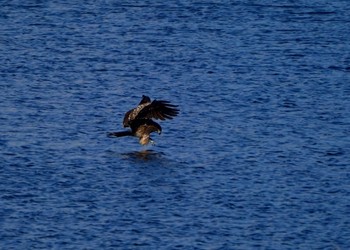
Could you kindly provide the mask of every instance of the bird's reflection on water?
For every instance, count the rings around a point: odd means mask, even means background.
[[[126,153],[120,154],[124,157],[129,159],[133,159],[146,161],[159,159],[163,157],[161,156],[164,156],[164,153],[155,151],[153,150],[142,150],[140,151],[134,151]]]

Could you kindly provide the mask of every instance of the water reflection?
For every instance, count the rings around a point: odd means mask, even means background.
[[[153,150],[143,150],[139,151],[134,151],[120,154],[123,155],[121,156],[127,159],[142,160],[144,161],[157,160],[161,159],[164,155],[164,153],[155,151]]]

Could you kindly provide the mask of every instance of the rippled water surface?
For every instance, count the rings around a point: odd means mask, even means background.
[[[0,248],[5,249],[350,249],[350,6],[347,1],[336,0],[286,1],[90,1],[14,1],[1,1],[0,16],[0,121]],[[144,147],[139,145],[136,138],[107,138],[106,132],[120,130],[124,112],[138,104],[142,94],[178,104],[182,112],[174,120],[162,122],[163,135],[153,135],[156,145]]]

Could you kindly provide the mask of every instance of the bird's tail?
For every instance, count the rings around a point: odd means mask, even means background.
[[[128,136],[132,136],[132,132],[130,131],[122,131],[120,132],[110,132],[106,135],[109,137],[117,137]]]

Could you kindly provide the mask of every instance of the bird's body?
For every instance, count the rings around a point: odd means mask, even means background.
[[[145,145],[152,141],[149,135],[153,132],[161,133],[162,129],[160,125],[151,119],[161,119],[159,120],[171,119],[176,116],[179,112],[176,105],[172,105],[167,101],[161,101],[155,100],[151,102],[151,99],[147,96],[143,96],[141,101],[138,106],[133,109],[129,110],[125,115],[123,121],[123,127],[130,127],[131,130],[119,132],[112,132],[107,135],[114,137],[131,136],[135,136],[139,138],[140,144]]]

